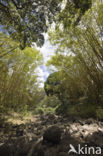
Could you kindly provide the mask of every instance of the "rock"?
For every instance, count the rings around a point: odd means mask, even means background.
[[[44,133],[43,138],[44,143],[45,141],[50,142],[54,144],[58,144],[60,142],[61,138],[61,132],[62,132],[60,128],[56,126],[52,126],[48,128]]]
[[[85,124],[82,120],[79,120],[78,123],[82,126]]]
[[[100,119],[98,120],[102,122],[103,122],[103,118],[102,118]]]
[[[15,141],[15,146],[21,147],[21,148],[29,142],[29,138],[25,136],[22,136],[18,137]]]
[[[99,131],[98,132],[94,132],[92,135],[88,136],[85,138],[87,143],[89,143],[89,144],[101,147],[103,147],[103,133]]]
[[[17,152],[17,156],[27,156],[30,146],[31,145],[27,144],[23,146],[24,147],[19,148]]]
[[[44,151],[42,147],[41,146],[37,148],[33,151],[33,152],[31,156],[44,156]]]
[[[54,124],[57,124],[58,122],[58,120],[56,118],[54,121]]]
[[[4,126],[1,122],[0,124],[0,128],[4,128]]]
[[[13,130],[14,129],[18,128],[18,125],[12,125]]]
[[[11,151],[9,145],[6,144],[2,144],[4,145],[0,146],[0,156],[12,156],[11,153]]]
[[[89,118],[91,119],[87,119],[85,122],[85,124],[89,125],[94,123],[93,119]]]
[[[48,119],[53,120],[55,119],[55,115],[53,114],[49,114],[48,117]]]
[[[98,146],[102,147],[103,145],[103,132],[99,131],[97,132],[95,132],[92,137],[93,137],[93,140],[95,140],[95,144]]]
[[[19,129],[19,127],[16,131],[16,136],[19,136],[17,137],[22,136],[23,136],[24,131],[22,130],[24,129]]]

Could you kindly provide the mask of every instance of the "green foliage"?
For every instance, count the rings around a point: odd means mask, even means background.
[[[45,85],[45,89],[47,85],[46,93],[47,91],[47,93],[52,91],[52,94],[57,94],[57,95],[61,101],[64,101],[69,100],[70,103],[74,101],[75,103],[79,98],[79,97],[84,95],[82,82],[80,82],[79,83],[78,78],[80,78],[80,74],[78,70],[78,63],[76,59],[76,57],[70,56],[65,56],[62,54],[56,54],[56,55],[52,57],[52,59],[47,63],[54,65],[58,70],[62,69],[60,70],[62,71],[56,72],[52,74],[48,77],[46,82]],[[53,77],[51,80],[51,76]],[[49,85],[49,89],[48,87]]]
[[[61,21],[49,32],[50,40],[52,44],[57,46],[57,49],[54,56],[49,60],[47,65],[51,67],[52,66],[56,67],[56,71],[61,72],[62,77],[60,81],[63,80],[59,87],[59,92],[60,90],[62,98],[61,100],[62,104],[57,110],[57,111],[66,113],[67,109],[69,110],[67,114],[71,113],[83,116],[96,116],[97,105],[103,107],[103,56],[102,31],[103,22],[102,18],[103,2],[98,3],[98,1],[94,1],[96,2],[93,2],[92,6],[89,10],[85,12],[79,20],[79,23],[74,26],[74,24],[76,20],[79,16],[80,11],[76,13],[72,24],[67,24],[70,22],[70,18],[63,18],[61,23]],[[52,90],[54,89],[53,85],[51,85]],[[79,110],[76,108],[80,108],[80,112],[76,111]],[[61,16],[65,13],[61,12]],[[65,24],[66,21],[66,26]]]
[[[67,110],[66,109],[66,114],[69,116],[74,116],[81,117],[84,118],[82,117],[87,118],[93,117],[92,118],[94,117],[95,119],[96,115],[96,107],[90,104],[78,104],[74,106],[73,105],[69,106]]]
[[[36,108],[35,113],[39,114],[40,112],[40,114],[44,113],[48,113],[48,112],[52,113],[56,113],[55,112],[57,108],[61,103],[59,99],[54,95],[53,96],[49,96],[49,97],[45,95],[43,99],[42,98],[41,102],[38,103]]]
[[[99,107],[98,109],[97,107],[96,114],[97,118],[99,119],[103,119],[103,107]]]
[[[55,108],[60,104],[60,100],[54,95],[55,96],[48,96],[50,97],[46,96],[45,96],[43,100],[42,100],[40,105],[46,108],[46,107],[50,107]]]
[[[62,79],[61,74],[60,72],[55,72],[51,74],[50,74],[45,83],[44,87],[45,91],[48,96],[51,95],[58,95],[59,97],[60,91],[60,87]]]
[[[56,24],[56,29],[59,29],[59,26],[62,26],[62,29],[64,29],[64,31],[68,29],[70,29],[71,26],[75,26],[78,25],[82,17],[88,9],[90,9],[92,5],[92,0],[66,0],[65,2],[65,6],[62,10],[57,17]]]
[[[43,114],[44,112],[43,108],[41,107],[37,107],[35,111],[36,114]]]
[[[4,109],[6,112],[10,110],[18,111],[18,112],[22,111],[27,112],[25,111],[29,110],[29,107],[33,108],[33,107],[37,102],[40,97],[39,93],[40,95],[39,85],[37,81],[37,76],[35,73],[35,71],[38,65],[41,65],[42,61],[42,56],[39,51],[34,48],[26,47],[25,49],[21,51],[19,48],[15,49],[15,51],[11,54],[13,55],[5,55],[5,57],[1,58],[0,63],[0,108],[3,112]],[[11,38],[6,35],[0,34],[2,35],[1,42],[2,46],[0,49],[0,51],[1,55],[6,53],[8,47],[10,47],[10,48],[15,46],[14,43]],[[4,39],[3,37],[4,35]],[[6,41],[7,39],[7,43]]]
[[[61,1],[57,0],[56,1],[54,0],[50,1],[50,2],[46,0],[23,0],[19,1],[15,0],[2,0],[4,1],[0,1],[0,25],[1,25],[3,30],[6,30],[9,35],[19,43],[21,49],[23,49],[27,46],[31,46],[32,42],[34,42],[38,44],[39,46],[43,45],[44,41],[44,38],[43,33],[46,32],[48,27],[47,22],[52,22],[54,18],[56,13],[60,10],[59,3]]]

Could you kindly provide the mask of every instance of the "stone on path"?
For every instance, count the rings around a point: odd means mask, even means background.
[[[59,127],[55,126],[53,126],[49,127],[44,133],[43,138],[44,143],[46,141],[54,144],[58,144],[61,140],[61,129]]]

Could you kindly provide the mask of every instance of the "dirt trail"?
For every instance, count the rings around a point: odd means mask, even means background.
[[[25,124],[24,123],[20,124],[21,125],[15,124],[7,123],[3,125],[0,125],[0,156],[64,156],[73,155],[73,153],[68,154],[68,152],[70,148],[70,144],[72,144],[76,149],[78,144],[92,146],[97,147],[97,146],[101,147],[102,150],[103,146],[103,122],[92,119],[88,119],[82,120],[84,119],[69,118],[52,114],[46,114],[44,115],[40,115],[34,116],[34,120],[30,121]],[[44,132],[51,126],[56,126],[60,128],[62,132],[61,136],[61,140],[60,143],[56,144],[46,142],[45,144],[43,141],[43,136]],[[102,154],[103,156],[103,151]]]

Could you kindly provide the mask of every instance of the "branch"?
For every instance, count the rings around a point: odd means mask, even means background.
[[[9,8],[2,3],[0,1],[0,7],[1,5],[4,9],[9,10]]]
[[[15,1],[16,0],[12,0],[12,2],[16,7],[16,9],[22,9],[22,7],[19,7]]]
[[[1,58],[10,53],[19,47],[16,47],[11,50],[1,55],[0,54],[0,58]]]
[[[14,1],[16,0],[11,0],[12,2],[16,7],[16,9],[22,9],[27,6],[31,4],[32,6],[33,2],[28,1],[22,4],[22,6],[18,6],[16,2]]]
[[[9,7],[5,6],[4,4],[0,2],[0,12],[1,10],[4,14],[5,12],[8,17],[11,17],[12,20],[12,18],[9,10]],[[8,15],[9,15],[10,16],[8,16]]]

